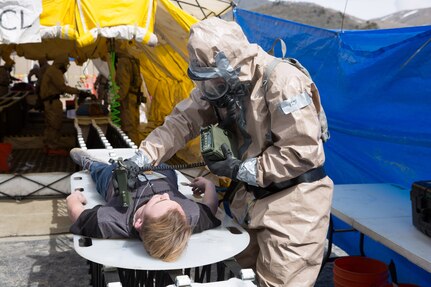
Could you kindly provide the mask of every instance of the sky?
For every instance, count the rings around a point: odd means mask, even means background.
[[[346,13],[361,19],[367,20],[384,16],[403,10],[407,10],[431,7],[431,0],[347,0]],[[293,2],[311,2],[327,8],[331,8],[343,12],[346,5],[346,0],[289,0]]]

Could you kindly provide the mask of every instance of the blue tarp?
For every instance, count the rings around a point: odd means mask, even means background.
[[[243,29],[250,42],[259,44],[264,50],[269,51],[276,38],[281,37],[287,44],[287,56],[298,59],[309,71],[321,94],[322,102],[327,114],[331,138],[325,145],[326,159],[325,168],[335,184],[368,183],[395,183],[409,189],[414,181],[431,180],[431,26],[379,30],[347,31],[327,30],[235,8],[234,14],[235,20]],[[281,56],[280,47],[276,46],[276,56]],[[431,284],[431,277],[428,272],[427,283]]]

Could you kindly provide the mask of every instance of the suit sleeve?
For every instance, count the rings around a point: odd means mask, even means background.
[[[79,89],[68,86],[65,83],[64,75],[61,71],[57,69],[56,72],[51,73],[51,78],[52,76],[51,83],[51,84],[55,86],[61,93],[77,94],[81,91]]]
[[[221,225],[221,221],[214,216],[208,206],[205,205],[200,203],[197,203],[199,208],[199,217],[198,221],[196,225],[193,229],[193,233],[199,233],[206,230],[214,228]]]
[[[98,220],[97,216],[97,212],[101,205],[99,205],[91,209],[84,210],[75,222],[70,228],[70,232],[77,235],[81,235],[96,238],[103,238],[101,231],[99,228]]]
[[[198,89],[194,89],[189,97],[176,105],[170,115],[165,118],[164,124],[151,132],[145,140],[141,142],[140,148],[150,157],[154,164],[158,164],[169,159],[179,150],[185,146],[187,142],[198,136],[200,132],[200,128],[207,125],[215,122],[217,118],[213,109],[208,102],[201,99],[201,93]]]

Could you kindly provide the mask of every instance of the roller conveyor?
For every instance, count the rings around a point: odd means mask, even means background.
[[[102,149],[125,148],[138,148],[136,144],[118,127],[113,123],[109,117],[82,117],[80,116],[75,118],[75,123],[74,123],[77,134],[77,142],[79,147],[83,149]]]

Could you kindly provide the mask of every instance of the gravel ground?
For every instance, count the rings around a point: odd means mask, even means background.
[[[5,287],[76,287],[90,286],[91,277],[88,273],[89,267],[86,260],[78,255],[74,250],[72,237],[69,233],[63,235],[32,237],[13,237],[0,239],[0,286]],[[316,283],[315,287],[333,287],[332,270],[332,263],[327,263],[320,275]],[[340,254],[340,249],[334,248],[334,254]]]
[[[75,287],[89,286],[90,280],[90,276],[88,273],[88,266],[85,259],[81,257],[74,251],[73,246],[72,236],[68,235],[57,235],[55,236],[50,236],[26,238],[11,238],[1,239],[0,244],[0,285],[6,287],[54,287],[58,286],[69,287]]]

